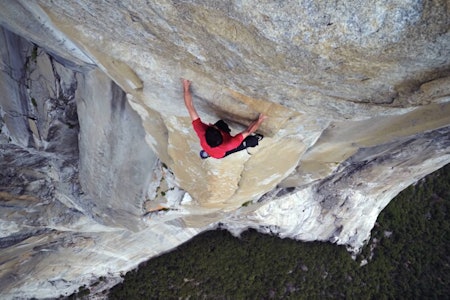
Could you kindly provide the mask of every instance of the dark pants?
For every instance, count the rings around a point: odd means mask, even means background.
[[[231,154],[245,149],[249,147],[254,147],[258,145],[258,139],[256,136],[250,135],[251,136],[247,136],[241,144],[236,148],[232,150],[226,152],[225,156],[227,156]]]

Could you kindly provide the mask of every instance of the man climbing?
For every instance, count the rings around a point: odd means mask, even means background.
[[[190,90],[190,80],[182,79],[184,94],[184,102],[191,118],[193,127],[199,138],[201,146],[203,149],[200,153],[201,158],[206,158],[210,156],[218,159],[226,156],[232,153],[251,147],[257,146],[259,141],[264,137],[259,134],[252,135],[267,117],[266,115],[260,114],[257,120],[253,121],[248,127],[247,129],[234,136],[229,135],[231,131],[226,123],[222,120],[220,120],[214,124],[207,125],[202,122],[193,104],[192,97]]]

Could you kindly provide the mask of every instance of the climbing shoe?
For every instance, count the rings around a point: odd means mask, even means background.
[[[199,154],[202,159],[205,159],[209,157],[208,153],[205,152],[207,151],[201,150]]]

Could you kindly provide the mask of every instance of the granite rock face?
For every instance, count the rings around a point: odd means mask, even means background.
[[[248,227],[304,241],[321,240],[345,245],[354,253],[365,243],[380,211],[404,188],[450,162],[450,8],[447,1],[361,1],[357,3],[313,1],[159,1],[155,4],[144,1],[17,1],[1,3],[0,142],[0,246],[0,283],[3,298],[55,297],[74,292],[80,285],[93,283],[102,275],[110,280],[95,287],[99,290],[120,280],[120,275],[142,261],[172,248],[202,231],[220,225],[237,234]],[[219,160],[198,158],[200,147],[182,100],[181,77],[191,79],[195,104],[203,120],[212,123],[221,117],[231,125],[233,134],[239,132],[261,112],[270,116],[260,129],[265,138],[258,147]]]

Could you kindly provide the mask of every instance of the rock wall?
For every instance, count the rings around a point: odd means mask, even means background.
[[[267,1],[160,1],[156,4],[143,1],[34,1],[18,1],[3,2],[0,12],[1,37],[0,108],[1,117],[0,242],[2,246],[0,280],[3,298],[53,297],[74,292],[79,285],[92,283],[103,275],[111,281],[96,286],[97,291],[120,280],[120,273],[136,266],[139,262],[172,248],[207,228],[222,226],[237,234],[248,227],[290,238],[327,241],[347,245],[350,251],[357,251],[367,239],[379,212],[404,188],[450,161],[450,60],[449,7],[447,1],[360,2],[286,1],[278,3]],[[193,81],[194,101],[204,122],[225,119],[236,133],[262,112],[270,116],[260,130],[266,136],[259,147],[218,160],[198,158],[200,148],[182,100],[181,76]]]

